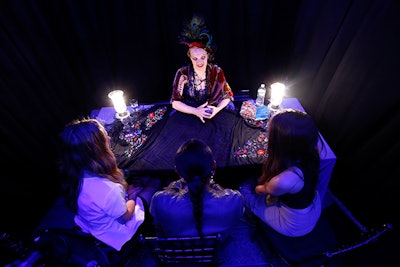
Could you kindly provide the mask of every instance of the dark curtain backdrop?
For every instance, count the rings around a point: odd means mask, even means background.
[[[398,205],[400,170],[399,158],[400,114],[400,96],[398,82],[400,45],[399,4],[394,0],[296,0],[253,0],[161,1],[149,0],[145,1],[31,0],[5,0],[0,2],[0,62],[1,168],[0,205],[2,217],[0,230],[31,232],[54,202],[60,192],[57,177],[57,137],[64,124],[77,117],[88,116],[93,109],[112,105],[106,94],[117,87],[125,91],[126,99],[136,97],[143,103],[169,100],[173,78],[177,68],[188,63],[184,48],[176,41],[184,20],[196,13],[203,14],[218,46],[216,61],[224,70],[228,80],[234,91],[248,90],[253,98],[260,83],[284,82],[288,85],[287,96],[298,98],[317,123],[321,132],[337,156],[337,162],[329,187],[352,211],[354,216],[367,226],[393,222]]]

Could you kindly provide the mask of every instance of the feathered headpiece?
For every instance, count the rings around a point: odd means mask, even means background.
[[[213,42],[213,37],[207,29],[205,25],[205,21],[204,18],[198,15],[194,15],[190,21],[184,23],[183,30],[178,38],[180,43],[185,45],[190,48],[195,46],[201,48],[205,48],[209,52],[215,52],[216,48]]]

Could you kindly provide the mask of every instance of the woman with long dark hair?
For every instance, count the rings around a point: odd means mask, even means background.
[[[170,236],[200,236],[210,234],[220,233],[228,229],[238,223],[244,212],[244,205],[243,198],[238,191],[221,187],[212,180],[216,167],[212,152],[209,146],[202,141],[195,139],[190,139],[179,147],[176,153],[175,162],[176,171],[179,175],[180,179],[172,182],[163,190],[154,194],[151,202],[150,211],[154,218],[154,222],[156,227],[162,234]]]
[[[241,185],[239,189],[244,196],[247,208],[266,224],[281,234],[288,236],[302,236],[312,231],[321,215],[321,201],[317,189],[320,161],[318,145],[319,133],[316,125],[309,115],[299,110],[287,109],[274,114],[268,122],[267,129],[268,146],[267,151],[267,157],[262,168],[262,174],[257,185],[247,182]]]

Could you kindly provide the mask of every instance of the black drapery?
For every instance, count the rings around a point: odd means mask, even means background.
[[[29,232],[53,203],[58,193],[57,168],[57,136],[65,123],[80,116],[88,116],[91,110],[111,105],[106,93],[119,87],[124,90],[127,99],[135,97],[143,103],[168,100],[171,94],[173,77],[177,68],[188,62],[184,48],[176,42],[183,21],[195,13],[203,14],[218,46],[216,63],[222,67],[234,93],[248,89],[253,98],[260,83],[286,82],[288,96],[298,98],[306,110],[316,121],[321,132],[337,156],[337,163],[331,181],[331,188],[362,220],[372,224],[395,220],[393,211],[398,203],[400,169],[397,160],[399,152],[400,96],[396,79],[399,68],[400,27],[399,4],[393,0],[338,0],[320,1],[315,0],[219,1],[91,1],[87,0],[59,1],[31,0],[19,1],[5,0],[0,3],[0,96],[2,170],[0,175],[2,184],[0,191],[3,217],[0,230],[16,229]]]

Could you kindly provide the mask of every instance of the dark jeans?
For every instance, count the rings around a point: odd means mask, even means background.
[[[119,253],[121,263],[125,263],[133,260],[131,259],[136,258],[135,262],[139,262],[144,253],[145,253],[143,245],[141,243],[139,238],[141,234],[151,236],[149,235],[154,235],[154,231],[153,218],[149,210],[149,205],[146,200],[142,196],[137,196],[141,198],[144,205],[145,211],[145,220],[140,226],[135,234],[129,241],[124,244]],[[112,266],[118,266],[117,264]]]

